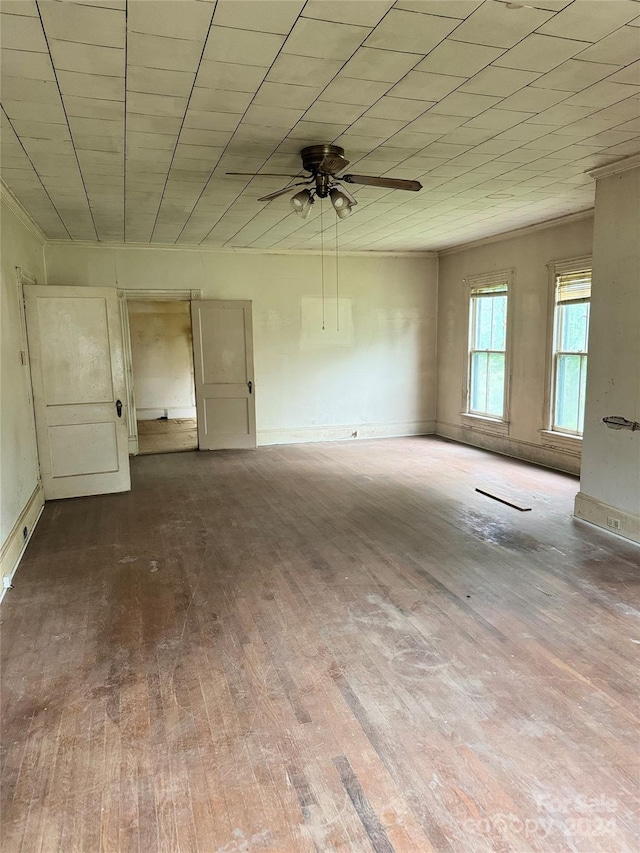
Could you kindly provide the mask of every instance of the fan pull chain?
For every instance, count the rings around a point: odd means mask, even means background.
[[[322,298],[322,330],[325,331],[325,292],[324,269],[324,239],[323,216],[323,199],[320,199],[320,213],[321,235],[321,276]]]
[[[336,212],[335,221],[335,251],[336,273],[336,331],[340,332],[339,315],[339,265],[338,242],[338,222],[339,218]]]

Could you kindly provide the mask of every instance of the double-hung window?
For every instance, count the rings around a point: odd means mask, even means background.
[[[591,286],[591,269],[579,269],[569,272],[555,274],[555,297],[551,389],[551,430],[581,437],[583,432],[588,350],[588,338]]]
[[[506,404],[508,276],[500,277],[479,277],[471,282],[470,299],[470,308],[467,410],[470,414],[504,421]]]

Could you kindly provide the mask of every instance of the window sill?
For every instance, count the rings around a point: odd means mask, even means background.
[[[477,414],[467,412],[463,412],[460,416],[465,426],[475,429],[502,435],[508,435],[510,423],[506,421]]]
[[[582,443],[582,436],[572,435],[549,430],[540,430],[541,440],[544,445],[577,455],[581,455]]]

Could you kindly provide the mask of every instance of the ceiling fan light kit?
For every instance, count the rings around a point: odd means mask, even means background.
[[[322,144],[304,147],[300,152],[303,171],[309,175],[281,175],[284,177],[304,179],[258,198],[258,202],[268,202],[290,192],[293,188],[305,185],[309,188],[296,192],[290,200],[294,211],[303,218],[307,218],[316,197],[323,199],[329,197],[337,216],[342,219],[349,215],[358,200],[340,182],[370,186],[395,190],[419,191],[423,188],[419,181],[354,174],[339,174],[350,164],[344,154],[344,149],[334,144]],[[240,175],[248,177],[257,177],[264,173],[241,173],[229,172],[228,175]]]
[[[314,199],[310,190],[304,189],[295,194],[290,200],[290,203],[295,213],[305,219],[309,216]]]
[[[351,203],[344,192],[343,192],[337,187],[332,187],[329,191],[329,196],[332,204],[335,210],[338,211],[351,206]]]
[[[339,219],[344,219],[352,213],[353,209],[352,205],[348,205],[336,210],[336,214]]]

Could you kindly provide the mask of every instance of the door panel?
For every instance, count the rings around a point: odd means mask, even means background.
[[[248,400],[244,399],[214,398],[209,397],[205,402],[205,408],[206,428],[208,433],[220,435],[231,434],[250,435],[250,428],[248,406]]]
[[[256,447],[255,409],[251,309],[251,301],[198,300],[192,302],[192,316],[199,447],[203,449],[243,449]]]
[[[61,287],[28,285],[24,289],[38,444],[45,498],[53,499],[130,490],[126,409],[119,418],[115,401],[126,400],[125,391],[122,336],[116,288]]]
[[[95,366],[110,365],[110,344],[105,300],[101,298],[86,298],[69,297],[38,299],[38,322],[41,338],[42,353],[55,353],[55,358],[44,358],[42,366],[47,405],[60,405],[109,402],[114,399],[111,371]]]
[[[52,474],[54,478],[114,472],[118,470],[117,437],[114,423],[91,423],[89,424],[80,424],[49,426],[48,431],[52,464]]]

